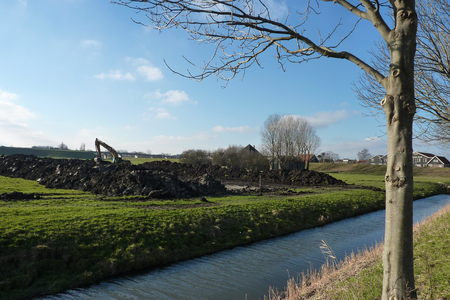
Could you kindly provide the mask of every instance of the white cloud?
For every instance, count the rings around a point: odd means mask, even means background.
[[[160,104],[170,104],[176,106],[181,105],[186,102],[193,103],[191,104],[196,104],[197,102],[190,99],[186,92],[177,90],[170,90],[165,93],[161,93],[158,89],[156,92],[149,94],[146,95],[146,97],[157,99],[160,99]]]
[[[28,124],[32,120],[37,118],[36,114],[30,111],[26,108],[15,103],[20,97],[16,94],[0,89],[0,145],[23,147],[47,143],[51,143],[50,140],[42,131],[32,130]]]
[[[96,78],[104,80],[106,79],[119,80],[124,80],[133,81],[135,80],[134,76],[130,73],[123,73],[119,70],[112,70],[107,74],[103,73],[93,76]]]
[[[154,81],[158,80],[163,79],[163,75],[160,69],[157,68],[150,65],[144,65],[137,68],[138,73],[145,77],[147,81]]]
[[[126,57],[125,60],[126,62],[131,64],[132,65],[136,67],[136,66],[147,65],[151,63],[146,59],[144,58],[136,58]]]
[[[253,133],[258,131],[259,129],[258,127],[254,128],[252,128],[249,126],[248,125],[239,127],[223,127],[219,125],[211,129],[213,130],[211,131],[224,133],[229,132],[248,133]]]
[[[36,115],[24,107],[12,102],[16,100],[20,97],[17,94],[11,93],[0,89],[0,118],[2,125],[6,124],[25,127],[26,125],[26,121],[36,118]]]
[[[112,70],[108,73],[103,73],[93,76],[96,78],[101,79],[124,80],[134,81],[136,78],[136,76],[142,76],[148,81],[155,81],[160,80],[164,78],[162,71],[158,68],[153,66],[147,59],[141,58],[136,58],[126,57],[124,61],[128,64],[128,68],[132,67],[134,71],[130,71],[123,73],[119,70]],[[85,41],[87,45],[92,44],[96,41]]]
[[[9,101],[18,99],[20,97],[16,94],[7,92],[0,89],[0,101]]]
[[[146,113],[144,113],[144,116],[148,116],[149,118],[166,119],[170,119],[174,120],[178,118],[171,116],[169,112],[164,108],[162,107],[156,108],[150,107],[149,110],[151,112],[150,114]]]
[[[303,117],[308,121],[310,125],[316,128],[323,128],[336,123],[340,122],[340,121],[349,118],[349,114],[345,109],[337,111],[333,112],[329,111],[325,111],[316,113],[312,116],[307,116]]]
[[[94,40],[84,40],[81,42],[81,46],[86,48],[91,47],[92,47],[96,48],[101,47],[101,42]]]

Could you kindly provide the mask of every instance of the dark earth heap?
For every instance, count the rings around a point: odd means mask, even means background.
[[[34,180],[50,188],[73,189],[111,196],[143,195],[152,198],[183,198],[222,194],[228,193],[223,182],[234,182],[238,184],[243,182],[257,184],[261,178],[263,185],[268,183],[282,185],[305,186],[340,185],[345,185],[345,183],[329,175],[319,172],[303,170],[275,170],[260,172],[204,165],[200,166],[162,161],[149,162],[139,165],[134,165],[127,161],[115,164],[105,162],[99,165],[93,160],[65,159],[56,159],[22,155],[11,155],[7,156],[0,156],[0,175],[10,177]]]

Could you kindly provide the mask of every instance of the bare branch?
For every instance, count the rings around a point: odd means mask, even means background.
[[[254,64],[259,64],[258,57],[263,53],[275,47],[279,64],[284,67],[284,61],[299,63],[324,56],[349,60],[368,73],[381,83],[384,77],[373,68],[351,53],[344,51],[339,52],[335,50],[349,37],[355,27],[341,39],[333,44],[329,43],[341,24],[337,24],[335,28],[322,40],[315,42],[305,35],[301,27],[314,9],[308,4],[304,12],[300,14],[302,18],[301,24],[294,26],[288,25],[288,17],[282,22],[271,18],[271,14],[268,7],[261,1],[245,0],[217,0],[213,1],[193,0],[136,0],[132,1],[118,0],[114,2],[131,8],[146,15],[147,19],[156,29],[161,30],[175,27],[185,29],[189,34],[191,39],[200,43],[213,43],[217,46],[211,58],[200,66],[188,60],[189,64],[200,71],[195,74],[189,71],[185,74],[170,68],[174,73],[197,80],[202,80],[212,75],[227,81]],[[343,0],[335,1],[363,18],[367,18],[372,15],[362,11]],[[133,20],[138,24],[144,25],[141,21]]]

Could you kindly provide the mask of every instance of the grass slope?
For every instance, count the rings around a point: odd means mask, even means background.
[[[0,146],[0,155],[24,154],[25,155],[34,155],[40,157],[64,158],[92,159],[96,157],[96,155],[94,152],[84,151],[65,150],[49,149],[22,148],[14,147],[8,147]]]

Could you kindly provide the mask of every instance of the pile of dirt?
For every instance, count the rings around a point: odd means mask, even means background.
[[[345,183],[329,175],[315,171],[297,170],[288,171],[278,170],[259,172],[205,165],[199,166],[163,161],[132,165],[128,160],[117,164],[106,163],[99,165],[93,160],[43,158],[34,156],[20,155],[11,155],[9,156],[0,156],[0,175],[37,181],[49,188],[74,189],[112,196],[142,195],[154,198],[183,198],[222,194],[228,193],[222,182],[231,181],[259,182],[260,178],[264,184],[271,183],[300,186],[345,185]]]
[[[204,174],[208,174],[216,179],[223,181],[235,180],[253,182],[258,182],[260,177],[263,183],[274,183],[286,185],[305,186],[340,185],[346,185],[346,183],[327,174],[310,170],[270,170],[262,172],[251,170],[244,170],[237,168],[224,168],[217,166],[206,165],[194,166],[189,164],[173,163],[169,161],[144,162],[143,166],[149,169],[158,170],[168,172],[182,178],[188,179],[195,178]]]
[[[142,195],[154,198],[180,198],[225,193],[226,189],[220,182],[205,174],[192,180],[181,181],[177,176],[161,170],[153,170],[140,165],[133,165],[126,161],[116,164],[106,163],[98,165],[92,160],[63,159],[40,158],[35,156],[15,155],[0,156],[0,175],[31,180],[35,180],[49,188],[74,189],[112,196]]]

